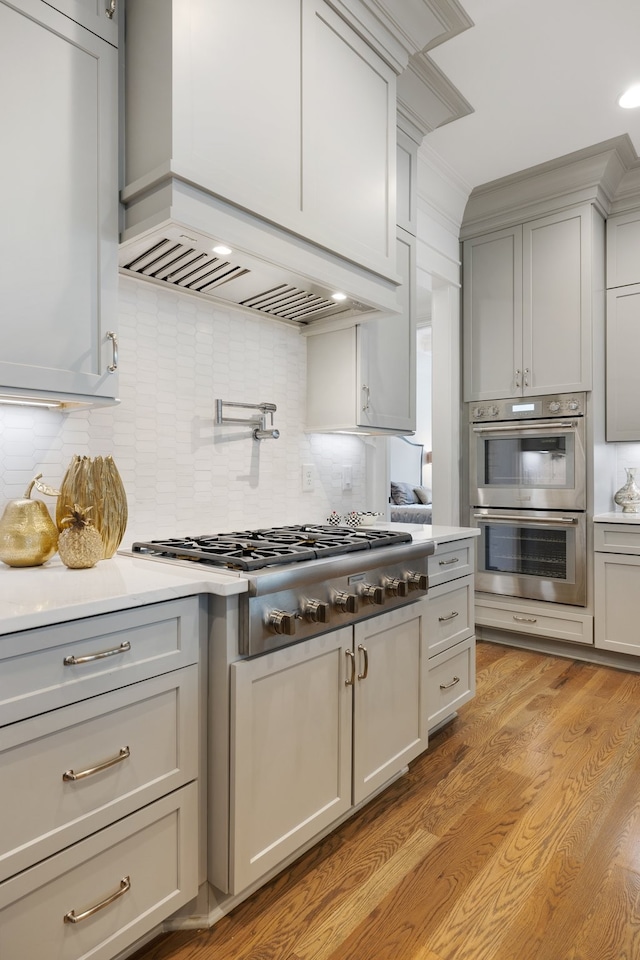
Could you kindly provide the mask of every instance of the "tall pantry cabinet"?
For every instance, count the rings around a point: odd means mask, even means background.
[[[117,396],[117,153],[117,27],[105,12],[110,0],[0,0],[0,85],[4,92],[0,109],[4,146],[0,159],[3,188],[3,230],[0,236],[0,286],[2,290],[3,346],[0,361],[0,394],[46,396],[61,401],[79,397],[90,402],[108,402]]]

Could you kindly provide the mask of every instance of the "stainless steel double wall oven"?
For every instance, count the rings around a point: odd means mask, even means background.
[[[586,519],[585,394],[578,393],[473,403],[469,406],[470,522],[482,531],[478,542],[476,588],[483,592],[585,606],[586,600]]]

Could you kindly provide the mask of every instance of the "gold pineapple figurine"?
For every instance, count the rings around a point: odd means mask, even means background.
[[[104,547],[101,535],[94,525],[92,520],[88,515],[93,508],[74,504],[73,507],[66,505],[69,512],[62,520],[61,524],[63,528],[59,535],[58,544],[58,550],[60,557],[65,565],[70,568],[91,568],[104,557]]]

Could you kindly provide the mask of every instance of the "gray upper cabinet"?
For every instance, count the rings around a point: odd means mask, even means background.
[[[627,285],[640,283],[640,210],[612,216],[607,219],[606,233],[607,247],[606,280],[607,288],[614,288]]]
[[[164,211],[162,191],[167,184],[179,181],[308,241],[395,282],[395,144],[396,74],[378,52],[325,0],[247,0],[241,4],[218,0],[129,0],[126,7],[127,93],[126,180],[123,196],[127,207],[127,237],[142,230]]]
[[[640,353],[640,283],[607,290],[606,357],[606,437],[608,441],[640,441],[640,416],[638,400],[638,357]]]
[[[397,228],[397,265],[404,282],[398,288],[398,315],[377,317],[346,328],[315,333],[312,327],[307,342],[307,430],[314,432],[346,431],[356,433],[412,433],[416,424],[416,317],[415,298],[416,276],[416,239],[404,230]]]
[[[45,0],[49,5],[115,46],[118,44],[118,22],[120,12],[119,8],[124,4],[125,0]]]
[[[602,250],[603,223],[591,205],[572,208],[493,233],[466,240],[463,246],[464,399],[468,401],[538,395],[591,389],[592,346],[592,293],[595,277],[594,260]]]
[[[48,396],[57,400],[80,399],[96,402],[112,400],[117,392],[116,354],[117,280],[117,49],[41,0],[0,1],[0,85],[5,92],[0,109],[4,144],[0,162],[4,192],[4,229],[0,235],[0,286],[2,290],[3,346],[0,361],[0,394]]]
[[[606,359],[606,440],[611,441],[640,441],[640,414],[637,400],[638,354],[640,347],[640,211],[636,210],[615,215],[608,218],[606,227],[607,249]]]

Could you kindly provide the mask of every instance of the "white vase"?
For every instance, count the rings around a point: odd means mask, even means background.
[[[635,477],[638,468],[634,467],[625,468],[627,479],[624,485],[615,493],[614,498],[615,503],[622,507],[622,513],[640,513],[640,488],[637,483]]]

